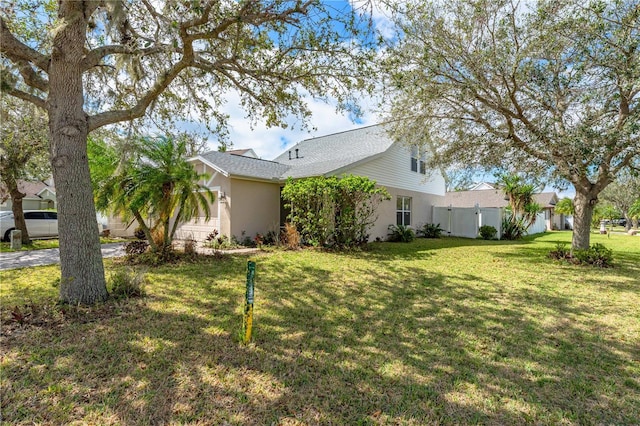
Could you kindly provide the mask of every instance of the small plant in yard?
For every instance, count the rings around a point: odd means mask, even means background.
[[[184,242],[184,254],[192,257],[196,256],[197,252],[197,241],[192,238],[187,238]]]
[[[440,224],[425,224],[418,230],[418,234],[426,238],[440,238],[442,234],[443,230],[440,226]]]
[[[133,256],[142,254],[146,252],[149,246],[149,242],[142,240],[134,240],[126,243],[124,248],[127,255]]]
[[[565,260],[575,264],[590,265],[603,268],[612,267],[613,265],[613,255],[612,250],[597,242],[588,249],[580,250],[574,250],[573,256],[566,243],[558,243],[555,249],[549,252],[548,257],[558,260]]]
[[[415,233],[410,227],[403,225],[389,225],[388,229],[389,231],[388,237],[388,241],[393,242],[403,242],[407,243],[413,241],[415,238]]]
[[[255,245],[259,248],[261,248],[264,240],[264,236],[261,234],[259,233],[258,232],[254,238],[254,241]]]
[[[595,243],[588,249],[574,251],[574,258],[578,260],[582,264],[587,264],[603,268],[612,267],[613,265],[613,255],[612,250],[599,243]]]
[[[482,239],[486,240],[490,240],[495,239],[497,234],[497,230],[495,227],[488,225],[484,225],[479,228],[479,233]]]
[[[117,299],[126,298],[142,297],[146,294],[144,289],[146,282],[146,277],[144,273],[135,271],[131,269],[132,270],[119,270],[111,274],[110,280],[111,288],[111,295]]]
[[[290,222],[285,223],[285,228],[281,238],[283,243],[287,249],[292,250],[299,248],[300,244],[300,235],[295,225],[291,224]]]
[[[549,258],[557,260],[571,260],[571,253],[570,248],[567,247],[567,243],[561,242],[562,243],[557,243],[555,249],[549,252],[548,255]]]

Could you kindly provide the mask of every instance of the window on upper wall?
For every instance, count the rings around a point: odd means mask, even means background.
[[[396,224],[398,225],[411,226],[411,197],[399,196],[397,199],[397,220]]]
[[[419,172],[424,175],[426,175],[426,154],[423,150],[420,154],[419,167]]]
[[[418,171],[418,151],[419,151],[417,146],[412,146],[411,149],[411,171],[416,172]]]

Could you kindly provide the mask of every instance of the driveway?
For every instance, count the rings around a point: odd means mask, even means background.
[[[60,263],[59,248],[49,249],[0,253],[0,270],[16,269],[18,268],[49,265]],[[124,248],[124,243],[111,243],[109,244],[103,244],[101,247],[103,258],[114,257],[120,257],[125,255]]]

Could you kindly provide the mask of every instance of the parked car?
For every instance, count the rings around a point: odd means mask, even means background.
[[[622,226],[626,226],[626,222],[627,222],[625,218],[621,218],[619,219],[614,219],[613,222],[614,225]]]
[[[25,210],[24,215],[27,228],[30,237],[35,238],[58,237],[58,225],[57,212],[45,210]],[[9,241],[11,231],[16,229],[14,220],[14,216],[12,212],[3,212],[0,215],[0,235],[3,241]]]

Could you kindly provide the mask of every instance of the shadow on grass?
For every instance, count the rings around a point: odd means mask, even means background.
[[[207,424],[278,424],[299,422],[309,424],[439,424],[515,424],[526,423],[631,424],[639,418],[640,388],[637,378],[640,351],[636,343],[589,331],[579,319],[583,312],[569,297],[534,288],[509,289],[474,273],[460,273],[454,278],[412,266],[394,265],[394,271],[371,267],[370,263],[389,262],[381,253],[364,252],[347,256],[347,266],[336,265],[337,254],[319,267],[293,254],[272,255],[259,264],[256,294],[255,342],[244,347],[234,338],[239,328],[246,258],[211,264],[211,270],[194,267],[162,267],[152,272],[162,285],[144,302],[123,304],[115,315],[96,324],[69,324],[56,329],[31,329],[27,335],[3,341],[2,413],[5,421],[57,423],[83,419],[90,423],[153,424],[201,422]]]

